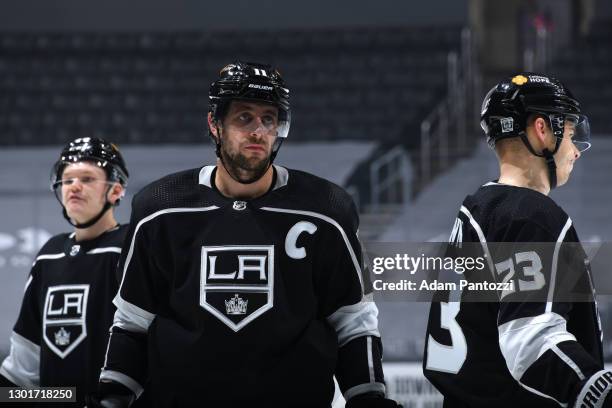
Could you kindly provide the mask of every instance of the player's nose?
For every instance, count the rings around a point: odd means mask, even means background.
[[[581,156],[581,152],[580,151],[575,144],[574,146],[573,144],[574,154],[574,160],[578,160]]]
[[[253,124],[253,125],[252,129],[250,133],[252,136],[261,137],[265,136],[269,131],[263,123],[261,119],[262,118],[257,117]]]
[[[74,177],[71,182],[68,186],[68,190],[72,192],[81,190],[83,186],[83,184],[79,178],[78,177]]]

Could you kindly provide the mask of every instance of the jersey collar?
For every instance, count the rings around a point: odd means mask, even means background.
[[[276,190],[287,185],[289,177],[289,173],[287,169],[281,166],[276,165],[272,164],[276,172],[276,180],[274,186],[271,190],[272,191]],[[214,188],[212,185],[212,177],[213,173],[216,168],[213,164],[202,168],[199,173],[199,184],[210,188]]]

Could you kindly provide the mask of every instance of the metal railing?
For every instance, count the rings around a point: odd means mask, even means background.
[[[453,164],[454,158],[469,150],[468,143],[468,132],[470,131],[467,119],[475,111],[479,112],[477,97],[478,97],[479,76],[474,67],[474,50],[471,30],[465,27],[461,33],[461,53],[449,52],[447,56],[447,93],[421,123],[420,166],[414,170],[403,146],[396,146],[372,162],[369,167],[370,187],[370,211],[377,211],[384,205],[387,209],[389,204],[401,205],[410,201],[414,190],[419,190],[437,174]],[[454,132],[452,139],[448,134]]]
[[[375,160],[370,165],[370,210],[374,212],[380,210],[382,204],[384,203],[387,208],[389,204],[401,205],[409,201],[411,194],[411,188],[412,174],[410,162],[403,147],[397,145]]]
[[[474,111],[478,111],[478,103],[475,96],[478,83],[478,76],[474,68],[474,51],[471,29],[463,28],[461,35],[461,48],[460,53],[450,51],[447,56],[447,93],[421,123],[420,159],[417,189],[419,190],[438,174],[448,168],[459,158],[472,149],[468,144],[468,138],[471,128],[467,121]]]

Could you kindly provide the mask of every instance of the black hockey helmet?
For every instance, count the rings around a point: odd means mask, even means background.
[[[272,65],[256,63],[236,61],[225,66],[219,73],[219,78],[210,85],[209,96],[209,111],[215,121],[222,119],[227,112],[231,100],[242,100],[256,102],[267,103],[278,107],[279,112],[277,137],[286,138],[288,134],[291,120],[289,92],[279,72]]]
[[[129,174],[123,158],[117,146],[103,139],[94,137],[84,137],[75,139],[66,145],[62,150],[60,157],[52,167],[50,178],[51,180],[51,189],[62,206],[64,218],[72,225],[78,228],[86,228],[96,223],[104,214],[109,209],[114,205],[119,205],[119,199],[113,204],[107,201],[99,214],[88,221],[81,224],[75,223],[70,219],[62,202],[60,189],[62,182],[62,175],[66,166],[73,163],[82,162],[90,162],[105,171],[110,190],[110,184],[114,182],[118,182],[125,188],[127,185]]]
[[[209,92],[209,112],[216,127],[219,137],[214,137],[210,128],[209,133],[216,146],[216,154],[231,177],[236,181],[242,184],[251,184],[261,178],[272,164],[284,139],[288,136],[291,119],[289,92],[279,72],[272,65],[237,61],[227,65],[220,71],[218,79],[211,84]],[[248,180],[240,179],[228,170],[222,156],[222,149],[223,139],[218,124],[226,115],[232,100],[240,100],[268,104],[278,107],[278,121],[275,126],[276,136],[267,167],[263,172]]]
[[[129,176],[129,173],[124,160],[117,146],[103,139],[94,137],[86,137],[76,139],[67,144],[63,149],[58,160],[54,165],[51,176],[51,181],[52,185],[60,181],[64,169],[68,164],[85,161],[92,162],[105,171],[107,175],[108,181],[117,182],[126,187]]]
[[[588,119],[582,114],[579,102],[559,80],[542,75],[531,73],[521,73],[505,80],[494,86],[485,97],[482,105],[481,116],[481,126],[487,137],[487,141],[492,148],[497,141],[504,138],[521,136],[525,131],[528,117],[532,114],[540,114],[548,118],[553,133],[557,138],[562,138],[565,121],[570,120],[576,123],[576,130],[573,140],[581,152],[590,147],[590,134],[588,126]]]
[[[552,190],[556,185],[556,167],[553,156],[557,152],[564,134],[565,123],[570,120],[574,125],[574,135],[572,140],[580,152],[587,150],[591,146],[590,137],[590,131],[588,119],[582,112],[578,101],[567,88],[558,80],[544,75],[528,72],[523,72],[502,81],[493,87],[484,98],[481,111],[481,126],[486,135],[488,144],[493,148],[497,141],[503,139],[511,137],[520,137],[531,153],[545,158],[549,167],[550,185]],[[536,153],[526,137],[526,130],[528,118],[534,114],[546,117],[553,134],[556,138],[556,144],[553,152],[546,149],[541,153]]]

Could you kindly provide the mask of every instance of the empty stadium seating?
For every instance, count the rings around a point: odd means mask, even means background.
[[[446,56],[449,50],[459,48],[460,27],[433,27],[415,28],[396,27],[392,28],[367,28],[230,32],[126,33],[0,33],[0,145],[32,145],[65,143],[70,138],[87,135],[105,136],[121,143],[199,143],[205,135],[205,120],[208,86],[223,65],[235,59],[267,61],[278,66],[292,90],[293,116],[291,139],[310,141],[344,139],[395,142],[418,133],[420,120],[444,93],[446,82]]]
[[[554,74],[567,85],[581,102],[585,111],[589,115],[592,132],[598,134],[612,134],[612,123],[609,119],[610,115],[610,108],[609,103],[612,97],[612,49],[610,45],[612,41],[612,20],[596,20],[593,25],[588,36],[578,40],[575,45],[561,51],[555,62],[553,69]]]

